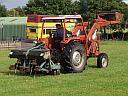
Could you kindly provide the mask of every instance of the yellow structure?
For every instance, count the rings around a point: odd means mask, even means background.
[[[41,22],[36,22],[38,21],[34,22],[27,21],[27,35],[28,39],[34,39],[45,38],[49,37],[49,34],[52,33],[53,34],[56,30],[56,24],[61,24],[61,22],[57,22],[59,21],[55,22],[51,21],[46,22],[43,24],[43,22],[39,21]],[[67,30],[72,31],[72,30],[75,26],[75,23],[69,22],[67,22],[65,26],[66,26]],[[42,26],[42,24],[43,25],[43,29]]]

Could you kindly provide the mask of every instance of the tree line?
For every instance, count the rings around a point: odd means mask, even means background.
[[[81,14],[86,21],[92,20],[96,17],[96,13],[99,11],[118,11],[124,14],[124,21],[127,21],[128,19],[128,4],[124,3],[123,0],[29,0],[25,7],[19,7],[8,10],[7,10],[5,6],[0,4],[0,17],[4,17],[9,16],[13,17],[18,16],[26,16],[28,14],[35,14],[50,15],[68,15]]]

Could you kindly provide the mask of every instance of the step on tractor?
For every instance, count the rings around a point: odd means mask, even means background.
[[[104,27],[111,24],[116,24],[121,23],[121,20],[123,16],[121,13],[117,12],[98,12],[97,16],[95,20],[91,22],[83,22],[81,15],[63,15],[47,17],[42,18],[43,23],[42,24],[42,31],[45,27],[46,29],[45,23],[52,21],[59,22],[56,26],[51,26],[53,30],[47,29],[49,30],[45,33],[50,35],[47,36],[49,37],[41,38],[37,38],[39,39],[35,41],[36,45],[30,48],[20,48],[13,50],[9,53],[9,57],[12,58],[17,58],[17,60],[15,64],[14,65],[10,65],[9,69],[15,71],[15,72],[20,71],[21,73],[25,73],[34,74],[40,72],[48,74],[60,74],[60,72],[76,72],[74,73],[82,72],[86,67],[87,63],[87,59],[91,57],[96,57],[97,59],[97,67],[100,68],[104,68],[108,66],[108,55],[105,53],[101,53],[100,50],[99,46],[100,38],[100,28]],[[71,23],[75,23],[75,26],[65,25],[70,22]],[[42,32],[41,35],[42,35],[46,34]],[[68,28],[73,29],[69,31]]]

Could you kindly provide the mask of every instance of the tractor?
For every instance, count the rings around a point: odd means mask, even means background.
[[[47,17],[42,18],[43,23],[42,24],[42,30],[48,26],[44,24],[50,21],[58,21],[59,28],[57,30],[56,26],[51,26],[52,30],[49,29],[46,33],[47,35],[48,33],[47,37],[43,38],[39,38],[35,43],[37,44],[31,48],[20,48],[13,50],[9,53],[9,57],[12,58],[17,58],[17,62],[13,65],[10,65],[9,69],[15,71],[15,72],[19,71],[25,73],[34,74],[38,72],[42,72],[48,74],[52,74],[57,75],[55,74],[60,74],[61,70],[65,72],[76,72],[74,73],[82,72],[86,67],[87,63],[87,59],[91,57],[96,57],[97,59],[97,67],[100,68],[106,68],[108,65],[108,55],[105,53],[101,53],[100,50],[99,46],[100,38],[100,34],[99,29],[108,25],[113,24],[117,24],[121,22],[122,14],[121,14],[117,12],[99,12],[96,19],[94,21],[90,22],[83,22],[83,18],[79,15],[63,15]],[[75,26],[66,25],[70,23],[68,22],[76,24],[75,25]],[[41,35],[43,36],[44,34],[42,31]],[[70,32],[68,29],[69,27],[71,30]]]

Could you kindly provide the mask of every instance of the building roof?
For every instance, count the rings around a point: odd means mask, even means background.
[[[58,15],[60,16],[50,17],[46,17],[42,18],[43,20],[56,19],[74,19],[81,18],[81,15]]]
[[[4,24],[8,25],[13,24],[19,25],[20,24],[26,24],[27,22],[27,17],[0,17],[0,24]]]

